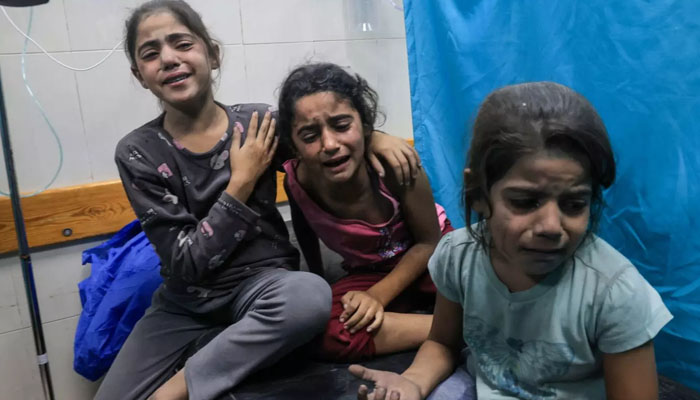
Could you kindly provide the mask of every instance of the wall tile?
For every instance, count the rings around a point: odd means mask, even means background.
[[[63,0],[53,0],[46,4],[35,7],[32,22],[32,26],[29,36],[31,37],[49,52],[64,51],[70,51],[70,45],[65,16]],[[0,13],[0,54],[21,53],[24,46],[24,37],[16,31],[6,19],[4,14]],[[12,20],[23,32],[27,32],[29,17],[29,8],[6,7],[5,9]],[[29,53],[41,52],[37,47],[30,43],[27,49]]]
[[[39,371],[37,364],[36,353],[31,329],[28,328],[8,333],[0,334],[0,369],[0,386],[3,398],[10,400],[44,400]]]
[[[0,67],[2,71],[3,89],[19,185],[22,192],[32,192],[42,188],[49,183],[59,164],[59,151],[55,140],[41,114],[25,88],[21,72],[20,55],[0,56]],[[53,187],[59,187],[91,181],[86,150],[86,143],[74,73],[57,65],[43,55],[27,55],[26,60],[27,78],[34,94],[41,103],[49,120],[53,125],[61,141],[63,149],[63,166]],[[0,168],[0,187],[4,191],[8,191],[4,163]],[[72,58],[70,54],[57,54],[58,58],[65,62],[71,62]]]
[[[99,382],[92,382],[76,373],[73,369],[73,345],[78,317],[75,317],[44,324],[45,339],[48,355],[53,387],[57,400],[92,400],[99,386]]]
[[[87,155],[93,178],[97,182],[107,180],[119,179],[114,159],[114,152],[118,141],[129,132],[159,115],[160,111],[157,100],[149,91],[143,88],[131,74],[129,64],[122,50],[112,55],[107,61],[96,68],[85,72],[78,72],[76,75],[86,133]],[[73,54],[75,63],[81,65],[90,65],[105,56],[109,52],[102,51],[98,52],[82,52]]]
[[[245,44],[260,43],[314,41],[354,39],[367,39],[405,37],[403,17],[403,13],[394,9],[388,1],[372,0],[287,0],[283,2],[272,0],[241,0],[241,8],[243,32],[243,40]],[[367,27],[371,26],[371,30],[362,30]]]
[[[0,258],[0,334],[16,330],[25,327],[22,323],[17,297],[18,295],[15,289],[13,277],[19,267],[20,262],[18,257],[14,255]]]
[[[245,45],[245,60],[247,81],[249,82],[249,99],[253,102],[264,102],[277,105],[277,91],[283,80],[291,69],[301,63],[313,59],[313,43],[303,43]]]
[[[245,55],[243,46],[239,45],[228,45],[223,47],[224,53],[223,64],[218,83],[215,85],[216,89],[215,96],[216,100],[224,104],[233,104],[247,102],[249,101],[249,96],[248,81],[246,77]]]

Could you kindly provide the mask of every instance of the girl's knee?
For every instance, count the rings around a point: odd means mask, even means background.
[[[331,304],[331,290],[327,282],[317,275],[305,272],[294,272],[289,274],[281,290],[280,295],[284,297],[288,312],[295,324],[302,325],[306,328],[320,333],[324,328],[330,316]]]

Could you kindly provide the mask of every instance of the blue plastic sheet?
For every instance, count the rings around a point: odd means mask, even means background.
[[[150,305],[153,293],[163,280],[159,275],[160,261],[142,230],[138,221],[134,221],[123,228],[105,243],[83,252],[82,264],[91,263],[91,275],[78,284],[83,310],[79,320],[74,343],[74,370],[83,376],[94,381],[106,373],[124,342],[136,323]]]
[[[675,318],[654,340],[659,371],[700,391],[700,44],[700,2],[695,0],[619,1],[600,0],[545,2],[501,0],[447,0],[433,1],[405,0],[405,10],[415,143],[429,176],[437,201],[444,205],[455,226],[465,226],[461,199],[462,177],[471,126],[480,101],[495,88],[524,81],[553,80],[576,89],[592,102],[606,123],[618,162],[617,181],[604,197],[608,205],[598,233],[629,258],[658,291]]]

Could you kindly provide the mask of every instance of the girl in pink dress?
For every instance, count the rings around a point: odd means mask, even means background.
[[[412,184],[404,185],[388,167],[386,176],[380,176],[370,165],[364,154],[377,116],[377,95],[360,76],[350,74],[337,65],[323,63],[302,66],[292,71],[283,84],[280,94],[279,109],[281,136],[295,151],[297,157],[283,164],[286,172],[285,186],[290,202],[294,227],[303,253],[311,271],[324,274],[318,239],[343,257],[343,266],[349,275],[332,285],[333,302],[331,316],[325,332],[320,339],[321,357],[335,361],[351,361],[418,347],[427,338],[433,315],[406,313],[412,309],[429,307],[434,300],[435,288],[426,271],[428,260],[442,234],[452,229],[441,206],[435,204],[426,175],[421,170]]]

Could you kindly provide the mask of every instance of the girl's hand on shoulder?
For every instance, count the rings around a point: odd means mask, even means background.
[[[378,131],[374,131],[367,147],[367,158],[379,176],[384,177],[385,173],[384,167],[379,158],[380,156],[392,169],[399,182],[407,186],[411,185],[416,178],[421,168],[421,161],[416,151],[406,140],[389,135]]]
[[[349,372],[353,375],[361,379],[374,382],[374,391],[370,393],[368,387],[364,384],[359,387],[357,399],[362,400],[422,400],[420,390],[417,384],[401,375],[392,372],[369,369],[359,365],[350,365]]]
[[[343,296],[341,300],[344,310],[339,318],[340,322],[344,324],[345,329],[352,333],[354,333],[364,328],[371,322],[373,322],[367,328],[367,332],[371,332],[379,329],[383,321],[384,312],[383,305],[376,299],[366,292],[362,291],[349,291]]]
[[[230,149],[230,157],[231,177],[227,191],[236,193],[239,191],[250,192],[259,178],[269,166],[274,156],[278,143],[278,138],[275,134],[276,121],[271,118],[271,114],[267,112],[259,126],[259,117],[257,111],[252,114],[245,140],[241,143],[241,133],[238,127],[234,127],[233,138]],[[246,200],[250,193],[243,196]]]

